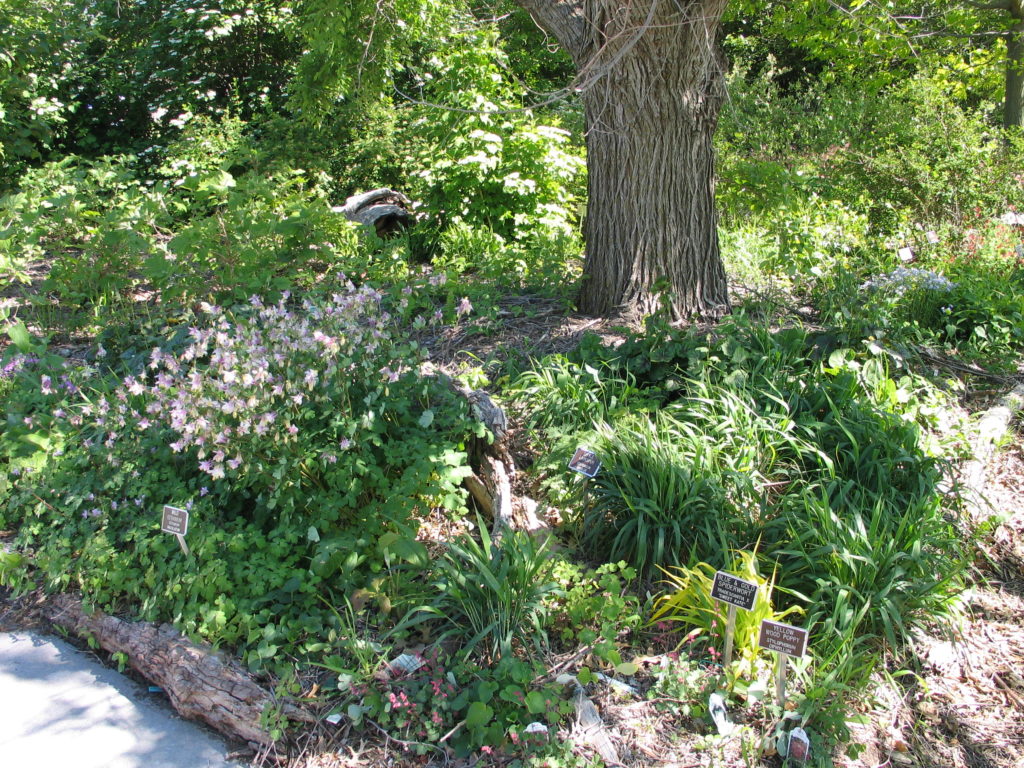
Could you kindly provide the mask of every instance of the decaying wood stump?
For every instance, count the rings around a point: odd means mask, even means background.
[[[517,529],[536,532],[546,527],[536,516],[537,503],[527,497],[515,498],[511,485],[516,471],[514,459],[509,448],[509,434],[507,420],[503,411],[484,390],[470,390],[428,362],[420,368],[421,375],[437,377],[469,404],[473,416],[487,428],[490,438],[473,438],[469,445],[470,465],[474,473],[465,479],[464,484],[482,511],[493,519],[493,539],[499,541],[505,530]]]
[[[171,626],[142,622],[130,622],[99,612],[87,613],[80,600],[69,595],[59,595],[46,611],[51,622],[81,636],[91,637],[107,652],[125,654],[131,667],[165,691],[176,711],[186,718],[202,721],[226,736],[265,746],[274,742],[260,723],[265,711],[275,710],[290,720],[311,723],[317,721],[314,716],[292,704],[276,700],[272,694],[256,683],[238,663],[221,657],[209,648],[192,643]]]
[[[409,209],[412,203],[404,194],[387,188],[381,188],[347,198],[345,204],[336,210],[341,213],[348,219],[374,228],[378,237],[386,239],[407,229],[414,223],[414,218]]]

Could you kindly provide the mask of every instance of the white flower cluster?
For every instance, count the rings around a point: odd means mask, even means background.
[[[921,289],[944,292],[948,292],[955,288],[955,284],[942,275],[926,269],[916,268],[898,267],[890,273],[876,276],[868,280],[861,285],[861,290],[878,290],[885,289],[890,290],[900,296],[909,290]]]

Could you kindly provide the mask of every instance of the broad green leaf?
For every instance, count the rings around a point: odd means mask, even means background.
[[[33,347],[30,335],[24,323],[21,321],[11,324],[7,327],[6,331],[13,345],[18,348],[21,352],[26,353],[32,351]]]
[[[493,716],[493,709],[488,705],[479,701],[470,704],[465,720],[467,728],[473,729],[483,727],[489,723]]]

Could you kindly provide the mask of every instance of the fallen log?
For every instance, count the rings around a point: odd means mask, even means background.
[[[274,711],[291,721],[317,722],[313,715],[292,704],[278,700],[260,685],[236,662],[222,658],[211,649],[191,642],[171,626],[142,622],[130,622],[96,611],[87,613],[80,599],[67,595],[60,595],[53,599],[46,611],[51,622],[79,636],[90,637],[105,651],[125,654],[130,666],[145,678],[163,689],[175,710],[185,718],[202,721],[224,735],[256,745],[269,746],[274,741],[261,723],[266,712]]]
[[[409,209],[413,203],[403,194],[387,188],[382,188],[349,197],[344,205],[335,209],[348,219],[373,228],[379,238],[386,239],[411,227],[415,220]]]

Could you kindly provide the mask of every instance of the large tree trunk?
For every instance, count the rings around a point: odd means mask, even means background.
[[[663,293],[668,295],[673,319],[723,315],[728,309],[727,283],[719,252],[714,198],[713,135],[724,94],[724,70],[715,41],[725,0],[518,0],[574,57],[587,120],[589,195],[585,233],[587,256],[579,309],[588,314],[607,315],[623,310],[642,315],[657,310]]]

